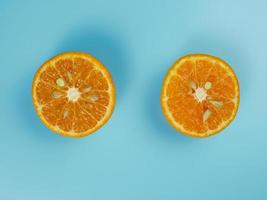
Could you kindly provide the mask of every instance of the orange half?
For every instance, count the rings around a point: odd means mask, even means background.
[[[88,54],[77,52],[69,52],[60,54],[44,63],[39,69],[35,75],[32,86],[32,97],[35,109],[42,122],[51,130],[64,136],[75,137],[82,137],[93,133],[106,123],[111,116],[115,105],[115,89],[113,81],[109,71],[105,68],[103,64],[94,57]]]
[[[215,134],[227,127],[234,118],[238,110],[240,97],[240,92],[238,80],[232,68],[224,61],[219,58],[210,55],[196,54],[187,55],[179,59],[169,70],[164,80],[161,96],[161,105],[165,116],[170,124],[179,131],[187,135],[194,137],[207,137]]]

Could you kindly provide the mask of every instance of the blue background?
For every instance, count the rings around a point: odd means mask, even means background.
[[[50,200],[91,199],[97,200],[112,199],[134,200],[139,199],[167,200],[188,199],[218,200],[255,199],[260,200],[267,199],[267,136],[266,125],[267,101],[266,80],[267,68],[266,64],[267,28],[267,1],[233,1],[187,0],[159,1],[137,0],[133,1],[117,0],[110,1],[96,0],[87,1],[79,0],[14,1],[0,0],[0,66],[1,72],[0,121],[1,125],[0,154],[0,199]],[[117,102],[114,114],[108,123],[97,133],[82,139],[65,138],[53,133],[44,127],[34,112],[31,99],[31,82],[35,72],[44,61],[55,55],[65,51],[83,51],[95,55],[109,68],[114,78],[117,90]],[[159,98],[162,81],[168,69],[176,59],[187,53],[209,53],[220,57],[229,62],[237,73],[241,86],[241,103],[238,115],[232,124],[220,134],[206,139],[193,139],[182,135],[170,127],[161,113]]]

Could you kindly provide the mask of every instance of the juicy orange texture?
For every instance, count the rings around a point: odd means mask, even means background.
[[[217,133],[229,125],[234,118],[237,112],[239,104],[239,96],[240,96],[238,80],[232,69],[227,63],[220,59],[209,55],[193,54],[180,58],[170,69],[165,78],[163,85],[161,97],[161,103],[164,114],[171,125],[179,131],[187,135],[194,137],[207,137]]]
[[[69,52],[67,53],[63,53],[49,60],[41,66],[34,77],[32,89],[32,94],[34,106],[38,115],[44,124],[50,129],[64,136],[77,137],[85,136],[95,131],[105,124],[110,117],[113,111],[115,103],[115,90],[113,81],[109,72],[96,58],[88,54],[77,52]]]

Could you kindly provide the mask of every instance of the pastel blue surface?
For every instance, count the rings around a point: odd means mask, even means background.
[[[110,1],[98,0],[78,0],[14,1],[0,0],[0,52],[1,86],[0,109],[1,138],[0,143],[0,199],[21,200],[68,200],[77,199],[112,200],[123,199],[127,200],[146,199],[159,200],[163,199],[174,200],[181,199],[185,200],[198,199],[208,200],[267,199],[267,138],[266,123],[267,103],[266,79],[267,69],[266,62],[267,30],[267,1],[233,1],[185,0],[159,1],[137,0],[133,1],[117,0]],[[117,102],[114,114],[108,123],[97,133],[82,139],[65,138],[53,133],[44,127],[34,112],[31,99],[31,82],[35,72],[44,61],[55,55],[65,51],[83,51],[95,55],[109,68],[115,80],[117,91]],[[223,133],[207,139],[193,139],[182,135],[170,127],[161,113],[159,98],[162,81],[168,69],[176,59],[187,53],[206,53],[221,57],[230,63],[238,75],[241,87],[241,103],[238,115],[234,121]]]

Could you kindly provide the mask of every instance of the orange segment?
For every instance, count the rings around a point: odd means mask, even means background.
[[[187,135],[194,137],[207,137],[215,134],[227,127],[234,118],[237,112],[239,105],[239,99],[240,93],[238,80],[232,68],[224,61],[213,56],[200,54],[192,54],[181,58],[171,67],[164,80],[161,96],[161,104],[164,114],[171,125],[179,131]]]
[[[34,78],[32,88],[32,96],[35,109],[42,122],[50,129],[59,134],[72,137],[81,137],[92,133],[105,124],[110,117],[114,109],[115,103],[115,87],[111,75],[101,62],[92,56],[88,54],[76,52],[69,52],[60,54],[44,63],[37,72]]]

